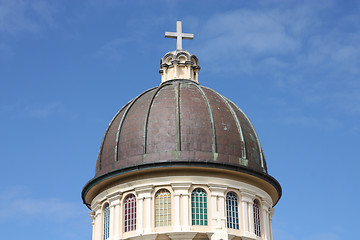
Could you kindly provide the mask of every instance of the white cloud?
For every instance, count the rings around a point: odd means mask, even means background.
[[[267,64],[274,64],[278,66],[288,65],[281,56],[296,53],[302,45],[297,35],[306,23],[299,20],[298,24],[293,25],[289,25],[286,20],[287,16],[279,14],[279,10],[257,10],[241,9],[230,12],[215,15],[208,20],[199,34],[205,43],[204,45],[198,47],[203,61],[212,62],[217,65],[222,64],[222,68],[228,68],[234,65],[234,70],[246,71],[254,71],[257,64],[262,61],[268,59]]]
[[[68,119],[76,119],[78,116],[78,114],[73,112],[66,106],[62,102],[56,101],[45,103],[37,103],[25,101],[21,101],[8,105],[0,105],[0,113],[2,113],[10,118],[22,118],[27,117],[40,119],[44,119],[55,116],[59,116]]]
[[[10,219],[25,218],[31,217],[31,219],[38,218],[47,219],[51,221],[62,221],[79,217],[83,217],[83,208],[77,201],[76,203],[65,201],[61,199],[48,197],[49,198],[37,197],[32,197],[30,193],[28,188],[24,187],[13,187],[6,189],[0,189],[0,219],[5,221]]]
[[[22,0],[0,0],[0,33],[5,34],[13,34],[21,32],[38,32],[44,27],[53,26],[54,22],[53,15],[57,12],[54,2],[50,2],[41,0],[28,1]]]
[[[126,44],[132,41],[131,38],[117,38],[119,39],[114,39],[104,44],[100,49],[96,51],[95,56],[97,57],[106,58],[110,58],[114,60],[121,60],[127,57],[123,54],[128,52],[127,51],[123,49],[126,48]]]
[[[297,116],[287,116],[281,119],[280,119],[283,123],[290,124],[299,125],[305,127],[312,127],[320,129],[329,130],[337,129],[340,128],[344,128],[344,124],[340,121],[334,118],[320,117]]]
[[[203,71],[226,72],[238,75],[244,74],[252,75],[254,79],[267,79],[261,81],[275,82],[278,91],[283,92],[297,98],[303,103],[312,104],[316,103],[319,108],[335,109],[341,113],[356,114],[360,113],[360,99],[359,95],[360,89],[360,30],[358,26],[360,19],[360,13],[332,15],[342,2],[334,1],[323,1],[279,2],[279,5],[275,1],[265,7],[236,9],[232,11],[211,16],[199,32],[200,42],[205,43],[197,47],[201,64],[206,65]],[[293,118],[289,117],[288,122],[295,122],[308,125],[318,125],[317,121],[304,118]],[[340,122],[327,119],[328,124],[332,126],[341,126]]]
[[[215,69],[240,71],[256,73],[263,70],[267,70],[285,72],[286,74],[299,72],[303,73],[322,74],[328,70],[332,75],[345,74],[359,74],[360,54],[360,31],[357,25],[360,20],[360,14],[348,16],[337,16],[335,21],[333,16],[324,14],[338,7],[331,1],[319,4],[307,1],[295,3],[279,4],[268,8],[248,9],[238,9],[228,12],[214,15],[208,19],[198,34],[203,39],[199,42],[205,43],[197,47],[203,60],[211,66],[208,70]]]

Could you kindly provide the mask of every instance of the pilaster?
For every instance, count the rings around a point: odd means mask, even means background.
[[[138,223],[137,230],[137,234],[146,234],[151,233],[151,194],[153,190],[153,185],[146,185],[148,186],[143,186],[135,189],[135,190],[137,194],[138,201],[137,218]]]
[[[191,183],[172,183],[171,185],[174,192],[174,219],[174,231],[188,231],[190,230],[189,217],[189,189],[191,185]]]
[[[121,200],[122,194],[121,192],[117,192],[107,196],[108,199],[110,204],[110,238],[113,239],[119,239],[120,235],[120,230],[121,226],[120,217]]]
[[[96,212],[92,211],[89,213],[92,221],[92,239],[95,240],[95,213]]]
[[[225,196],[224,194],[227,189],[227,186],[223,185],[215,184],[209,184],[209,188],[211,192],[211,199],[212,219],[212,226],[214,231],[221,229],[225,229],[226,227],[226,223],[225,202]]]
[[[243,229],[243,235],[250,238],[255,238],[256,240],[256,237],[254,229],[254,221],[253,204],[253,200],[256,194],[252,192],[247,190],[242,189],[240,194],[241,196],[241,200],[242,212],[241,217],[242,215]]]
[[[102,225],[101,214],[101,202],[97,201],[98,202],[93,203],[91,207],[93,211],[94,225],[93,236],[93,240],[101,240],[102,234],[102,228],[101,223]]]
[[[270,240],[270,228],[269,224],[270,220],[269,213],[270,204],[266,201],[263,200],[261,203],[261,221],[263,228],[262,226],[263,238],[266,240]]]

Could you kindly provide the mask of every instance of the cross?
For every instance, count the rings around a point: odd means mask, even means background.
[[[193,39],[195,35],[187,33],[182,33],[182,23],[181,21],[177,21],[176,30],[176,32],[165,32],[165,38],[176,38],[177,40],[177,50],[182,50],[182,39]]]

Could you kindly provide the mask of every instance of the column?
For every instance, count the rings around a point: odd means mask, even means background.
[[[102,235],[101,234],[101,220],[99,223],[99,221],[101,217],[101,203],[98,201],[91,205],[92,212],[91,214],[91,218],[93,219],[93,240],[101,240]]]
[[[174,70],[174,74],[173,78],[176,79],[178,78],[178,68],[177,70],[178,66],[178,62],[177,61],[173,61],[174,63],[173,62]]]
[[[261,211],[262,215],[261,216],[262,224],[263,238],[266,240],[270,240],[269,234],[270,236],[269,225],[269,210],[270,206],[266,201],[262,201],[261,204]]]
[[[151,225],[151,192],[150,192],[145,195],[147,196],[144,196],[145,202],[145,217],[146,215],[145,222],[145,227],[144,231],[146,235],[146,233],[150,233],[152,232]]]
[[[227,186],[223,185],[213,184],[209,184],[209,188],[211,192],[211,206],[212,226],[213,230],[220,229],[225,229],[226,220],[225,205],[225,196],[224,194],[227,189]]]
[[[212,217],[212,228],[214,232],[209,239],[214,240],[228,240],[228,236],[226,226],[226,221],[225,200],[225,194],[224,194],[227,189],[227,186],[223,185],[213,184],[209,184],[209,188],[211,192],[211,212],[210,210]]]
[[[113,239],[118,239],[119,237],[121,224],[120,223],[120,210],[121,196],[122,196],[121,192],[117,192],[107,196],[108,199],[110,204],[110,238]]]
[[[138,235],[143,234],[143,219],[147,216],[143,216],[143,204],[144,198],[142,196],[138,196],[137,201],[137,210],[136,217],[137,221],[136,230]]]
[[[94,236],[95,234],[95,240],[101,240],[102,238],[102,221],[101,217],[102,217],[100,204],[98,204],[94,211],[95,211],[95,231]]]
[[[274,213],[275,208],[274,210],[274,208],[270,208],[269,221],[270,238],[272,240],[273,240],[272,223],[272,217]]]
[[[249,232],[253,234],[255,234],[255,228],[254,224],[255,220],[254,217],[254,213],[253,200],[251,199],[252,200],[248,201],[249,219]]]
[[[240,214],[241,214],[242,218],[242,228],[244,235],[250,236],[253,237],[255,236],[254,231],[254,223],[253,204],[253,198],[255,194],[249,191],[242,190],[240,194],[241,196],[241,204],[242,210]]]
[[[174,222],[174,231],[181,231],[180,220],[180,198],[181,194],[177,192],[178,193],[174,193],[174,205],[173,203],[174,209],[174,218],[173,216]]]
[[[242,212],[241,210],[242,222],[243,224],[241,229],[245,232],[249,232],[249,224],[248,207],[248,202],[242,200],[241,202]]]
[[[191,76],[191,65],[190,64],[192,63],[189,63],[184,66],[186,66],[187,76],[188,79],[192,79]]]
[[[168,68],[166,68],[168,67],[164,68],[164,71],[163,82],[167,80],[167,76]]]
[[[153,189],[153,185],[147,185],[135,189],[137,196],[138,202],[137,200],[138,205],[137,210],[137,233],[140,234],[144,234],[142,233],[148,234],[152,232],[151,221],[151,196]]]
[[[182,212],[181,210],[182,216],[182,231],[190,231],[190,225],[189,218],[190,220],[189,213],[192,210],[189,207],[189,196],[190,194],[186,193],[188,194],[183,194],[181,195],[182,203]]]
[[[109,229],[109,235],[110,239],[113,239],[114,233],[114,225],[115,227],[114,222],[115,221],[114,218],[115,220],[114,216],[115,213],[114,208],[115,206],[111,204],[109,205],[110,211],[110,215],[109,222],[110,220]]]
[[[174,231],[188,231],[190,230],[189,219],[189,189],[191,185],[191,183],[172,183],[171,185],[174,192],[174,217],[173,215],[174,223]]]
[[[91,210],[90,215],[92,222],[92,240],[95,240],[95,213],[96,212],[92,211]]]

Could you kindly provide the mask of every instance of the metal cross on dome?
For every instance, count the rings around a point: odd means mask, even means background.
[[[181,21],[177,21],[176,30],[176,32],[165,32],[165,38],[176,38],[177,40],[177,50],[182,50],[182,39],[193,39],[195,35],[187,33],[182,33],[182,23]]]

